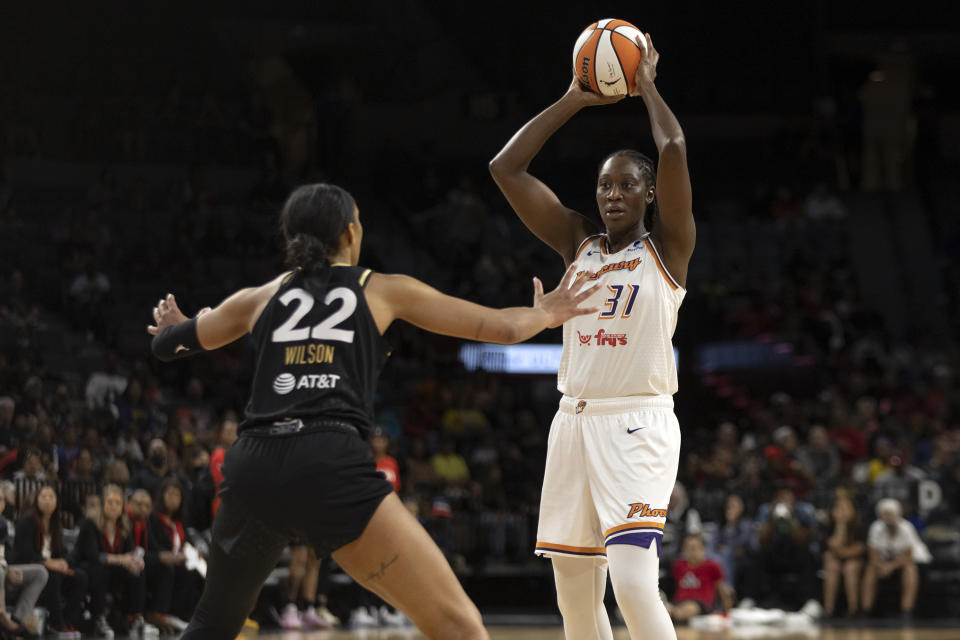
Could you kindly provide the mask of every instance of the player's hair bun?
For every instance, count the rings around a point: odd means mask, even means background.
[[[290,268],[299,268],[306,272],[313,272],[327,265],[327,250],[323,243],[314,236],[300,233],[287,241],[285,252],[285,265]]]

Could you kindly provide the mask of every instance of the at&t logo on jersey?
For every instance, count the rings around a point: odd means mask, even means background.
[[[273,388],[276,393],[280,395],[285,395],[291,392],[296,387],[296,379],[291,373],[280,373],[273,382]]]
[[[613,347],[627,344],[627,333],[618,334],[606,333],[604,329],[600,329],[596,334],[590,334],[584,335],[577,329],[579,344],[582,346],[590,346],[595,341],[598,346],[607,345]]]
[[[295,389],[320,389],[335,388],[341,376],[334,374],[306,374],[299,377],[299,380],[293,375],[289,373],[281,373],[275,379],[273,383],[273,388],[276,393],[280,395],[287,395]]]

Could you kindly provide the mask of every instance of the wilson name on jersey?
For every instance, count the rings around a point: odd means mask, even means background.
[[[686,292],[668,273],[648,234],[615,254],[608,253],[606,235],[592,236],[584,240],[577,252],[578,276],[576,288],[597,280],[604,286],[583,305],[601,307],[599,314],[578,316],[563,325],[563,350],[558,375],[558,389],[566,395],[577,398],[604,398],[643,395],[671,395],[677,392],[677,373],[671,338],[675,330],[678,311]]]
[[[250,401],[247,406],[244,427],[291,418],[327,418],[348,421],[366,435],[372,425],[374,392],[378,378],[389,352],[377,328],[365,299],[364,289],[371,270],[350,266],[333,266],[320,272],[307,275],[299,270],[291,272],[267,304],[252,330],[256,351],[256,364]]]

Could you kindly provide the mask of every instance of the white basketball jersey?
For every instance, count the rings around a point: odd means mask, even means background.
[[[578,316],[563,324],[563,350],[558,375],[558,389],[566,395],[576,398],[604,398],[646,395],[673,395],[678,389],[676,365],[671,338],[676,328],[677,316],[685,291],[668,273],[648,234],[615,254],[608,253],[606,235],[595,235],[584,240],[577,252],[578,272],[585,275],[575,286],[580,287],[599,280],[604,286],[582,306],[600,306],[599,314]]]

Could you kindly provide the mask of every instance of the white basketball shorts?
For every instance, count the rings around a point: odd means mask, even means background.
[[[606,545],[628,544],[649,548],[654,542],[660,555],[668,504],[677,476],[681,436],[678,422],[673,412],[673,399],[669,396],[610,398],[595,400],[563,397],[550,429],[535,551],[537,555],[556,556],[606,557]]]

